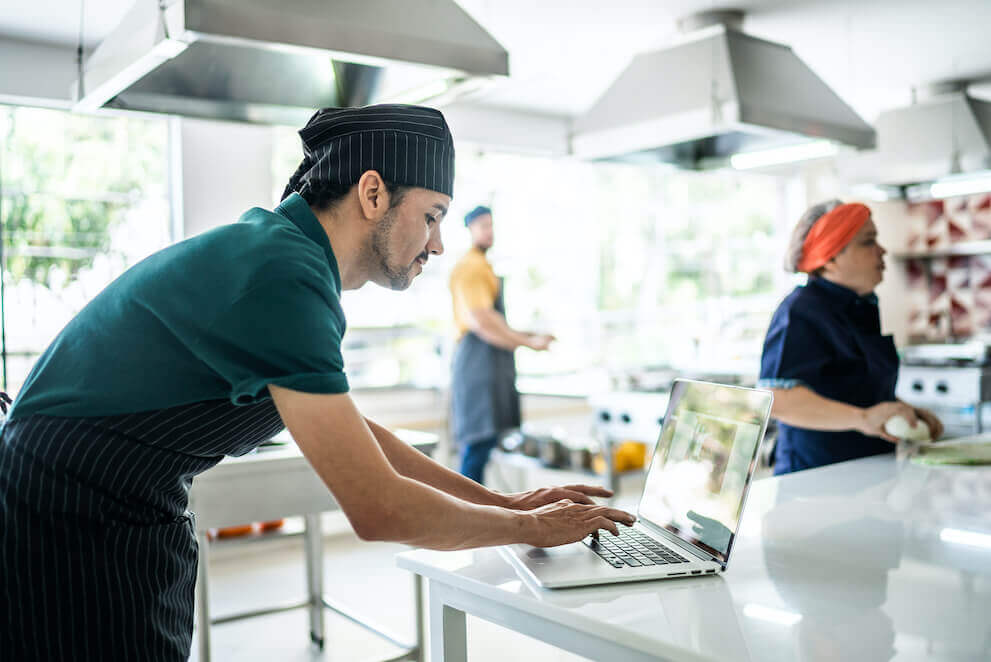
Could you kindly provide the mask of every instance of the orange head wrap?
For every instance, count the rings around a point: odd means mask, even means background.
[[[840,205],[825,214],[814,223],[804,241],[803,246],[802,258],[797,267],[798,271],[810,273],[821,267],[843,250],[863,226],[870,217],[871,213],[868,207],[859,203],[850,203]]]

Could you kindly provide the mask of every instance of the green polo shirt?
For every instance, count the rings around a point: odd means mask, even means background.
[[[346,323],[340,303],[341,277],[327,235],[304,199],[294,193],[272,212],[254,207],[233,224],[220,227],[155,253],[117,278],[72,319],[36,363],[10,411],[10,420],[37,414],[68,417],[106,416],[163,409],[196,402],[228,398],[235,404],[249,404],[269,397],[268,383],[310,393],[339,393],[349,391],[340,349]]]

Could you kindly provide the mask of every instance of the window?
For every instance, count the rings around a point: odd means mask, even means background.
[[[471,242],[462,215],[479,203],[494,208],[495,244],[488,257],[504,279],[509,323],[516,328],[554,333],[559,339],[550,353],[518,352],[517,363],[523,388],[585,393],[610,387],[607,375],[656,365],[704,370],[714,367],[756,373],[763,336],[772,313],[791,280],[781,271],[782,254],[793,219],[779,218],[783,193],[779,178],[731,171],[691,173],[660,166],[649,167],[483,152],[459,145],[454,201],[442,230],[446,254],[433,259],[407,292],[391,292],[374,286],[342,295],[348,323],[344,354],[353,386],[403,384],[442,386],[448,382],[453,326],[447,276]],[[301,158],[298,136],[293,131],[278,129],[275,170],[278,192]]]
[[[31,108],[0,107],[0,215],[3,256],[2,303],[3,382],[6,390],[16,394],[35,361],[66,323],[93,297],[118,275],[147,255],[169,244],[172,239],[167,172],[168,127],[165,119],[129,116],[97,117]]]

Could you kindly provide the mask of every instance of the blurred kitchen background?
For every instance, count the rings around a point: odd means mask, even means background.
[[[510,325],[557,335],[550,353],[518,352],[519,388],[525,395],[525,430],[504,448],[532,462],[498,459],[495,478],[516,487],[550,466],[590,471],[604,440],[653,443],[671,379],[683,375],[741,384],[755,383],[764,332],[776,304],[800,279],[780,267],[789,232],[807,205],[833,197],[870,203],[889,257],[880,295],[883,327],[895,336],[905,365],[898,391],[907,400],[937,409],[954,431],[983,426],[991,308],[991,53],[987,40],[991,4],[975,0],[939,3],[740,0],[727,11],[706,1],[596,3],[465,0],[432,3],[334,2],[334,19],[306,14],[307,3],[146,2],[37,0],[0,6],[0,171],[2,375],[5,390],[16,394],[34,361],[64,324],[116,275],[161,247],[235,219],[250,206],[273,207],[302,154],[296,132],[315,107],[398,100],[442,107],[452,127],[458,149],[455,199],[443,231],[446,250],[404,294],[370,287],[343,295],[349,324],[343,353],[358,404],[398,426],[437,434],[447,458],[447,390],[454,333],[446,278],[470,240],[459,218],[478,203],[495,210],[496,242],[490,258],[505,280]],[[349,40],[344,27],[366,29],[364,41]]]

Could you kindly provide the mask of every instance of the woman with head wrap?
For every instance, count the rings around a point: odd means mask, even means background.
[[[615,530],[615,521],[633,522],[625,512],[594,505],[588,495],[609,496],[601,487],[573,486],[506,495],[496,493],[434,462],[359,413],[349,395],[340,347],[346,324],[339,296],[370,281],[398,290],[407,288],[429,259],[443,251],[439,229],[453,192],[454,152],[451,134],[440,111],[414,106],[321,109],[300,132],[305,157],[275,210],[250,209],[239,220],[166,248],[122,274],[71,320],[34,366],[0,434],[0,558],[4,599],[0,601],[0,651],[10,660],[186,660],[190,649],[197,554],[192,514],[185,511],[192,478],[229,455],[245,454],[286,426],[361,538],[445,549],[523,542],[548,547],[578,540],[600,528]]]
[[[865,205],[834,200],[813,206],[803,215],[793,232],[785,266],[788,271],[808,273],[807,285],[797,287],[785,298],[772,317],[763,348],[759,386],[770,388],[776,394],[772,413],[780,424],[774,455],[776,475],[891,451],[898,439],[885,429],[885,423],[900,416],[911,426],[924,422],[935,439],[942,433],[942,423],[930,411],[910,406],[894,398],[899,361],[891,335],[882,335],[875,288],[883,279],[885,249],[879,244],[871,212]]]

